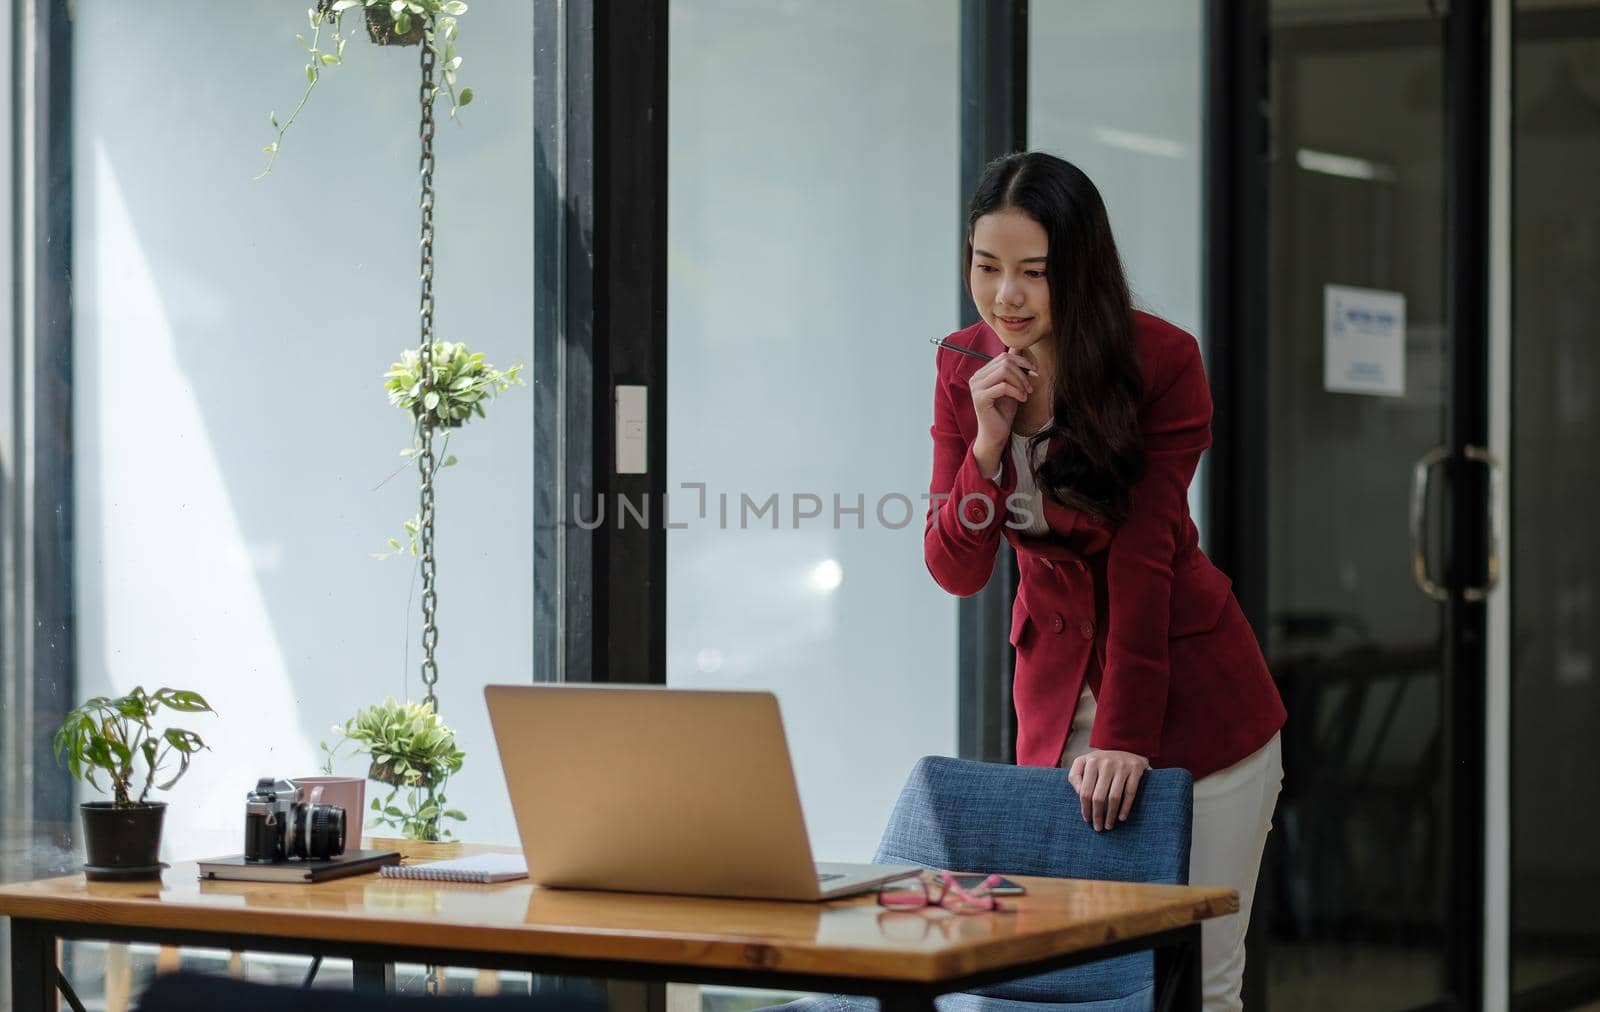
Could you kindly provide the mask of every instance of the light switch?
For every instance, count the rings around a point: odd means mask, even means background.
[[[620,385],[615,388],[616,420],[616,474],[647,474],[647,387],[642,385]]]

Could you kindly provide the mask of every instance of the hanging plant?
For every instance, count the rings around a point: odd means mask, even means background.
[[[433,374],[431,379],[422,374],[419,350],[407,348],[399,361],[392,364],[384,376],[389,402],[415,416],[419,424],[456,428],[472,417],[485,417],[485,404],[497,394],[524,383],[519,374],[523,367],[520,363],[502,371],[486,361],[483,353],[473,353],[461,342],[434,341],[431,347]]]
[[[432,86],[433,97],[443,90],[451,97],[451,117],[473,100],[474,92],[470,87],[457,88],[457,72],[462,62],[454,44],[458,30],[457,18],[469,9],[462,0],[320,0],[306,12],[312,36],[295,36],[309,57],[305,67],[306,84],[300,99],[287,118],[280,121],[275,111],[269,113],[269,122],[277,134],[263,150],[270,158],[257,179],[271,172],[285,134],[305,106],[326,67],[343,64],[347,38],[343,32],[343,15],[352,8],[362,7],[370,41],[383,46],[426,44],[433,53],[442,84]],[[323,29],[327,29],[331,37],[324,44]]]
[[[512,387],[526,385],[521,377],[522,363],[501,370],[486,361],[483,353],[473,353],[461,342],[434,341],[431,345],[432,380],[423,375],[419,350],[407,348],[383,375],[390,404],[400,407],[413,418],[413,444],[399,452],[409,461],[414,461],[421,450],[421,429],[425,425],[448,430],[430,474],[459,463],[456,457],[447,453],[450,430],[457,429],[473,417],[485,418],[487,402]],[[419,547],[420,515],[414,515],[403,524],[407,544],[390,537],[387,551],[373,555],[381,560],[406,552],[416,557]]]
[[[386,798],[373,798],[370,807],[376,823],[399,830],[407,839],[440,841],[452,835],[443,820],[466,821],[466,814],[448,807],[444,789],[450,776],[461,769],[466,754],[456,746],[455,735],[428,703],[399,703],[389,697],[381,705],[360,709],[341,725],[334,725],[335,745],[322,742],[324,772],[332,775],[335,756],[348,744],[353,753],[369,757],[368,778],[391,786]]]

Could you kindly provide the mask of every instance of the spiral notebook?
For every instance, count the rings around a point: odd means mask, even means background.
[[[380,877],[419,880],[485,883],[501,882],[526,877],[528,873],[524,856],[520,854],[486,853],[466,857],[409,865],[391,865],[382,867]]]

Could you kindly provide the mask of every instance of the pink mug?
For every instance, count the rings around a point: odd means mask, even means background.
[[[337,805],[343,808],[346,814],[346,854],[361,849],[365,803],[365,778],[326,776],[293,777],[291,782],[297,786],[306,789],[308,795],[305,799],[308,803]]]

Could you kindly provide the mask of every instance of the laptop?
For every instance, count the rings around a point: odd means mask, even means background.
[[[530,876],[539,886],[801,901],[825,900],[869,890],[882,883],[919,872],[919,867],[814,863],[776,697],[768,692],[679,690],[653,687],[553,684],[485,687],[485,696]]]

